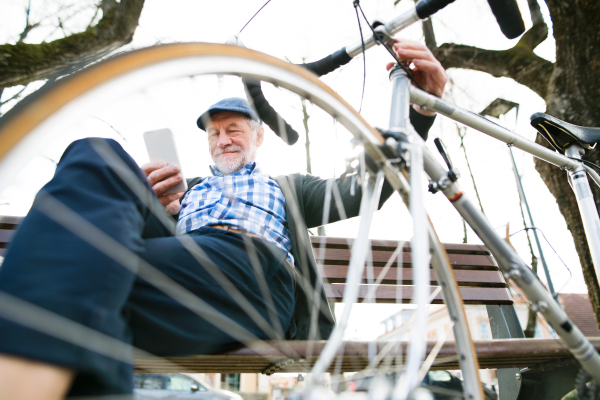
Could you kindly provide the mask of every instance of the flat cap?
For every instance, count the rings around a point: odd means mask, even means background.
[[[203,113],[200,116],[197,120],[197,125],[201,130],[206,130],[205,124],[211,116],[219,112],[226,111],[237,112],[245,115],[252,119],[262,123],[256,113],[245,99],[236,97],[232,97],[221,100],[211,106]]]

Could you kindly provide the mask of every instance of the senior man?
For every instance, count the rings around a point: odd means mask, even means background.
[[[210,107],[198,121],[198,126],[208,132],[213,176],[193,179],[185,196],[164,193],[182,178],[175,167],[148,163],[141,170],[116,142],[96,138],[75,142],[64,152],[53,179],[39,192],[30,212],[17,230],[0,271],[0,292],[46,310],[54,321],[30,319],[23,326],[19,318],[0,318],[0,399],[57,399],[66,395],[98,395],[131,393],[132,371],[131,354],[113,345],[100,344],[94,336],[69,340],[62,332],[83,326],[160,356],[218,353],[246,339],[279,337],[308,339],[313,293],[305,293],[320,280],[308,241],[306,228],[321,225],[327,181],[310,175],[296,174],[274,178],[262,172],[254,160],[265,135],[255,113],[243,99],[227,99]],[[426,47],[415,42],[398,41],[394,46],[400,57],[414,61],[416,78],[424,89],[441,96],[446,80],[443,69]],[[152,201],[178,216],[177,232],[186,236],[174,236],[151,211]],[[351,196],[349,182],[337,181],[348,217],[359,214],[360,192]],[[319,309],[316,336],[326,339],[335,324],[327,307]],[[411,121],[424,138],[434,119],[411,109]],[[392,194],[391,188],[384,183],[381,204]],[[335,206],[331,208],[329,222],[340,219]],[[266,301],[262,293],[265,281],[272,301]],[[140,183],[148,193],[156,194],[138,196]],[[99,243],[110,243],[111,252],[105,251]],[[269,322],[273,329],[263,327],[260,320]],[[73,321],[62,324],[60,317]],[[328,304],[322,291],[322,304]]]

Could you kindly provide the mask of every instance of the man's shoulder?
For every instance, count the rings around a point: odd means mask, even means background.
[[[190,188],[195,185],[201,182],[203,178],[204,177],[196,177],[192,178],[187,178],[186,181],[188,185],[188,188]]]

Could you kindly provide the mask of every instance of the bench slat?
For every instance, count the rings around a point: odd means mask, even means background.
[[[9,229],[0,229],[0,247],[2,248],[6,248],[10,242],[15,232],[15,230]]]
[[[16,226],[22,221],[23,217],[7,216],[0,216],[0,229],[16,229]]]
[[[257,344],[251,348],[232,350],[216,355],[207,355],[167,358],[168,361],[181,367],[174,367],[166,362],[154,359],[135,358],[135,372],[151,371],[156,372],[181,372],[185,369],[192,372],[220,373],[257,373],[265,371],[270,372],[308,372],[327,343],[322,341],[309,343],[305,341],[293,341],[281,342],[271,341]],[[481,368],[521,368],[530,367],[542,362],[553,361],[560,358],[573,359],[568,350],[558,339],[509,339],[507,340],[495,340],[475,341],[474,345]],[[380,352],[388,342],[344,342],[342,363],[332,362],[331,370],[341,364],[341,372],[349,372],[361,370],[367,367],[372,358],[373,350]],[[455,342],[445,342],[438,354],[432,369],[459,369]],[[399,342],[389,361],[395,366],[396,356],[404,363],[408,342]],[[600,350],[600,338],[589,338],[595,349]],[[436,342],[427,342],[427,355],[432,349]],[[295,355],[288,358],[286,349],[292,349]],[[277,368],[273,367],[277,363],[282,364]]]
[[[462,287],[459,288],[464,304],[506,305],[513,305],[513,300],[507,288],[490,288],[468,287]],[[397,289],[400,287],[393,285],[381,285],[376,288],[374,296],[376,303],[396,303],[399,295],[403,304],[413,301],[413,286],[401,286],[401,294]],[[341,302],[346,284],[329,284],[324,285],[327,297],[330,301]],[[358,298],[362,300],[367,296],[371,285],[359,285],[359,291]],[[443,299],[441,291],[436,296],[432,302],[434,304],[443,304]],[[437,287],[431,287],[430,292],[432,293]]]
[[[493,258],[489,255],[469,254],[448,254],[449,259],[452,266],[457,269],[478,269],[497,270],[498,268]],[[348,249],[326,248],[325,251],[315,248],[314,252],[317,262],[333,265],[348,265],[351,257],[351,251]],[[384,266],[393,254],[393,251],[372,251],[371,254],[373,265],[378,266]],[[402,253],[402,264],[406,267],[411,267],[412,263],[412,253]]]
[[[489,255],[490,252],[485,245],[454,243],[444,243],[443,245],[448,253],[463,254],[474,254]],[[348,249],[353,244],[354,240],[349,238],[326,237],[325,243],[325,247],[334,248],[341,248]],[[380,250],[387,251],[394,251],[398,245],[399,241],[389,240],[382,240],[378,239],[372,241],[373,248],[378,251]],[[320,248],[322,237],[318,236],[310,236],[311,243],[313,248]],[[410,242],[405,242],[403,249],[406,253],[411,251]]]
[[[499,287],[506,287],[506,283],[503,276],[499,271],[459,270],[455,270],[454,273],[459,286]],[[342,265],[323,265],[323,276],[330,283],[345,283],[347,274],[348,266]],[[398,268],[390,268],[385,275],[381,283],[384,284],[397,284],[398,276],[397,278]],[[402,278],[402,284],[412,285],[413,273],[412,268],[401,268]],[[376,280],[384,268],[382,267],[373,267],[373,271],[371,279]],[[434,271],[430,269],[430,279],[433,285],[438,285]],[[363,274],[365,284],[369,278],[369,273],[366,269]]]

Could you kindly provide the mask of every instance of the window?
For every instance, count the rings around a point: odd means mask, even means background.
[[[240,374],[221,374],[221,389],[223,389],[233,391],[239,391],[240,378]]]
[[[534,334],[534,338],[543,338],[543,335],[541,329],[540,324],[536,322]]]
[[[157,374],[134,374],[134,388],[143,389],[162,389],[163,376]]]
[[[169,390],[183,391],[192,392],[192,385],[196,385],[195,381],[187,377],[179,375],[171,375],[166,378],[166,389]]]
[[[488,326],[487,322],[479,322],[479,325],[481,333],[481,338],[484,340],[489,340],[490,338],[489,329],[488,331]]]

